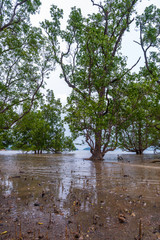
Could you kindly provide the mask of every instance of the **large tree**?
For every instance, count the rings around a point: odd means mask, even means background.
[[[128,1],[105,1],[104,5],[93,3],[99,7],[99,13],[90,15],[86,18],[82,17],[80,9],[73,8],[69,18],[67,27],[65,31],[60,29],[60,19],[62,16],[62,11],[54,6],[51,9],[52,22],[46,21],[42,24],[48,34],[57,61],[60,65],[62,69],[62,76],[70,87],[74,90],[68,100],[69,105],[68,110],[69,111],[68,118],[71,128],[74,133],[79,133],[84,135],[91,149],[92,159],[102,159],[106,152],[110,150],[114,150],[116,146],[117,136],[116,127],[117,125],[118,113],[116,93],[122,80],[129,71],[125,68],[126,62],[120,53],[121,43],[123,35],[128,29],[133,20],[131,16],[134,10],[136,0]],[[67,51],[61,51],[58,39],[59,35],[66,43]],[[53,28],[56,24],[57,28]]]
[[[119,127],[122,123],[124,119],[121,118],[122,114],[122,110],[120,106],[121,97],[119,95],[120,90],[122,89],[125,81],[127,81],[129,73],[138,62],[139,60],[129,69],[126,66],[126,59],[121,53],[121,45],[123,37],[126,31],[129,31],[130,24],[134,21],[133,14],[138,0],[114,0],[116,1],[105,0],[103,4],[92,1],[93,5],[98,7],[98,13],[94,13],[86,18],[83,17],[80,9],[72,8],[67,25],[66,30],[62,30],[60,26],[60,21],[64,12],[53,5],[51,9],[51,13],[52,21],[45,20],[42,25],[48,35],[53,50],[53,54],[57,63],[61,66],[62,72],[61,76],[73,90],[71,95],[68,99],[68,104],[67,108],[68,112],[67,120],[70,125],[71,131],[78,135],[80,134],[84,136],[91,149],[91,159],[102,159],[107,151],[114,150],[117,144],[117,136],[119,131]],[[61,41],[67,45],[62,47]]]
[[[49,52],[47,48],[46,41],[42,34],[41,28],[31,27],[30,15],[36,13],[40,5],[40,0],[30,1],[32,0],[18,0],[14,1],[2,0],[0,2],[0,131],[2,131],[9,128],[31,110],[32,107],[35,100],[40,94],[40,89],[44,84],[44,78],[49,68]]]

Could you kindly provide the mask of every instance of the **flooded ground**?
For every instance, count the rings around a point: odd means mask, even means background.
[[[137,156],[133,154],[123,154],[123,161],[117,162],[117,154],[108,154],[103,162],[95,162],[83,159],[89,157],[89,152],[85,151],[82,152],[78,151],[72,154],[52,155],[13,154],[1,153],[0,158],[0,240],[7,240],[29,239],[68,240],[76,239],[85,240],[146,240],[153,240],[160,239],[160,155],[152,155],[146,154],[142,156]]]

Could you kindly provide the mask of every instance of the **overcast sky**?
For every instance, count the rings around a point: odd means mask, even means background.
[[[40,13],[32,18],[32,22],[37,26],[39,22],[43,21],[45,19],[49,19],[50,17],[49,9],[51,4],[57,5],[58,7],[63,9],[64,13],[63,25],[65,25],[65,23],[67,19],[70,12],[71,7],[75,6],[82,9],[82,14],[85,16],[97,10],[95,6],[93,7],[91,0],[41,0],[42,4],[41,8]],[[139,44],[134,43],[133,40],[138,40],[139,36],[139,33],[135,31],[135,27],[133,26],[131,27],[132,35],[131,33],[127,33],[124,37],[123,46],[122,50],[124,55],[128,56],[128,66],[131,67],[138,59],[142,52],[141,51],[140,46],[137,45]],[[70,94],[71,90],[64,81],[64,80],[59,78],[60,70],[58,67],[50,76],[50,79],[47,79],[47,84],[46,88],[48,89],[48,88],[53,90],[56,98],[60,98],[63,105],[66,101],[66,97]],[[139,14],[141,14],[147,5],[154,4],[160,8],[160,0],[142,0],[137,6],[138,15]],[[143,61],[143,57],[140,64],[142,65],[144,60]]]

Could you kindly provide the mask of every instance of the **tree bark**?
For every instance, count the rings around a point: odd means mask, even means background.
[[[101,148],[102,148],[102,130],[98,130],[97,132],[96,130],[95,137],[95,148],[93,149],[91,149],[92,156],[89,158],[92,160],[103,160],[104,154]]]
[[[143,154],[143,150],[141,149],[137,150],[136,149],[136,154],[139,155]]]

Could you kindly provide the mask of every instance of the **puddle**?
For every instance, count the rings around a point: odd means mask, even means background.
[[[56,240],[66,239],[119,240],[138,239],[140,225],[143,233],[143,240],[160,239],[160,220],[159,216],[160,208],[160,164],[157,160],[154,164],[153,160],[160,159],[159,155],[146,154],[142,156],[138,156],[133,154],[122,154],[123,161],[117,162],[117,154],[108,154],[103,162],[94,162],[83,159],[89,157],[89,152],[84,151],[82,152],[78,151],[72,154],[39,155],[25,154],[3,155],[1,152],[0,159],[0,239],[58,239]]]

